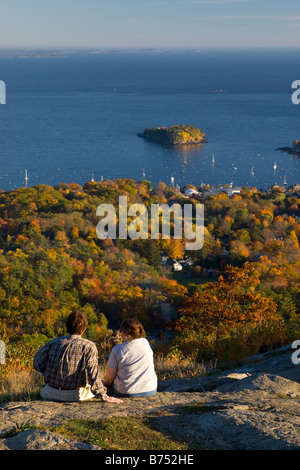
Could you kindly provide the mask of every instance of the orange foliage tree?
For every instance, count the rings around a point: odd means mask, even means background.
[[[176,341],[181,350],[187,354],[198,355],[204,354],[220,358],[225,349],[229,350],[230,339],[236,341],[235,350],[240,349],[240,354],[253,340],[253,333],[256,332],[255,344],[252,344],[254,351],[247,350],[246,354],[256,353],[262,347],[270,347],[272,342],[280,342],[284,329],[283,322],[276,312],[276,305],[271,298],[267,298],[260,294],[256,288],[260,282],[251,265],[247,263],[241,268],[227,266],[224,275],[220,275],[217,281],[206,284],[201,292],[196,291],[192,296],[187,296],[179,310],[179,318],[174,325],[179,334]],[[256,336],[259,330],[259,338]],[[269,333],[263,335],[264,331]]]

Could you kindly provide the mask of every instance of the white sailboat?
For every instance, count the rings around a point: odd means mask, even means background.
[[[28,186],[28,180],[27,169],[25,169],[25,181],[26,189]]]

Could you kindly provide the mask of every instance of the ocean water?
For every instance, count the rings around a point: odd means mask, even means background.
[[[169,184],[172,176],[177,185],[193,184],[197,187],[204,183],[212,186],[228,183],[251,186],[264,189],[274,183],[282,184],[285,179],[288,185],[300,181],[300,158],[277,151],[278,147],[291,146],[294,139],[300,139],[300,107],[292,104],[292,81],[300,79],[299,50],[274,50],[246,51],[207,50],[200,52],[189,52],[70,54],[60,58],[0,58],[0,79],[6,82],[6,105],[0,105],[0,189],[9,190],[25,185],[25,168],[28,174],[28,185],[45,184],[54,185],[62,181],[83,184],[93,178],[97,181],[118,178],[149,179],[154,186],[159,180]],[[167,148],[146,141],[136,135],[147,127],[168,126],[174,124],[189,124],[202,128],[209,142],[200,146],[186,146]]]

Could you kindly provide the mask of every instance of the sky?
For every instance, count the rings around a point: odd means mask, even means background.
[[[246,47],[300,47],[300,0],[104,0],[0,0],[0,49],[12,48],[165,48]]]

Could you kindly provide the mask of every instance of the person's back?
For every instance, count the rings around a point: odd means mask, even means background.
[[[122,336],[123,342],[115,346],[112,350],[107,363],[107,370],[105,378],[105,382],[107,386],[112,385],[115,396],[125,396],[129,397],[140,396],[149,396],[156,393],[157,385],[157,377],[155,371],[153,359],[153,352],[148,341],[145,337],[145,332],[141,324],[136,320],[133,319],[123,320],[120,330]]]
[[[155,390],[157,386],[157,380],[154,368],[153,359],[153,352],[146,338],[137,338],[115,346],[113,349],[109,360],[107,366],[117,369],[117,373],[114,382],[114,388],[118,394],[128,394],[133,395],[139,393],[145,393]]]
[[[96,347],[91,341],[83,338],[79,335],[68,335],[56,338],[48,342],[45,350],[41,349],[34,359],[34,367],[38,370],[43,373],[45,382],[52,387],[57,389],[70,390],[84,386],[89,382],[88,373],[88,368],[93,366],[91,359],[97,354]]]
[[[100,377],[98,362],[98,352],[95,344],[91,341],[81,337],[87,326],[87,320],[85,314],[79,311],[76,311],[68,316],[66,324],[69,335],[59,337],[49,341],[36,352],[33,363],[35,369],[39,372],[43,374],[45,383],[41,393],[42,398],[49,400],[68,401],[79,401],[94,398],[100,398],[104,401],[118,403],[122,402],[114,397],[108,397],[107,390],[104,386]]]

